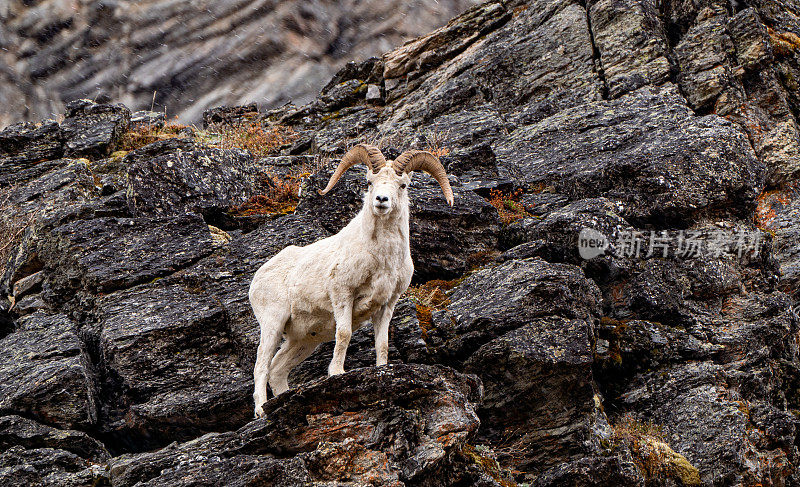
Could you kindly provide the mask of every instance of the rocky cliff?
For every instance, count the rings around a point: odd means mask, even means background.
[[[282,485],[799,486],[800,363],[798,330],[800,203],[797,132],[800,16],[794,4],[779,2],[491,1],[467,11],[442,28],[368,61],[347,64],[309,104],[258,113],[254,106],[224,107],[206,111],[204,128],[169,126],[155,114],[84,101],[69,103],[62,121],[17,124],[0,132],[0,185],[4,192],[4,269],[0,289],[9,298],[0,315],[0,483],[58,485]],[[258,334],[245,292],[255,268],[288,244],[303,245],[335,232],[358,210],[364,174],[354,169],[325,198],[316,194],[345,148],[359,141],[379,143],[389,157],[409,148],[426,148],[439,154],[451,175],[456,205],[448,208],[431,178],[418,174],[411,188],[415,284],[399,304],[392,322],[389,367],[374,368],[370,327],[354,333],[343,376],[324,378],[332,347],[323,345],[289,377],[293,390],[266,403],[267,419],[252,421],[251,376]]]
[[[124,104],[133,109],[155,108],[188,123],[199,121],[204,110],[214,105],[257,102],[267,108],[293,101],[303,103],[310,101],[333,74],[348,61],[376,56],[416,36],[428,33],[476,2],[471,0],[369,1],[328,1],[212,0],[185,2],[162,0],[131,1],[81,0],[9,0],[0,4],[0,127],[24,118],[34,121],[63,111],[63,103],[80,98]]]

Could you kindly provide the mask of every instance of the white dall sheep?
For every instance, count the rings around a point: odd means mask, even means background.
[[[408,151],[388,162],[377,147],[360,143],[345,154],[321,195],[331,190],[346,170],[358,163],[366,164],[368,187],[360,212],[337,234],[304,247],[287,246],[258,269],[250,286],[249,299],[260,326],[261,335],[254,372],[255,387],[254,396],[256,418],[264,415],[262,407],[267,398],[267,382],[276,396],[289,389],[287,381],[289,372],[311,354],[320,343],[335,339],[335,347],[328,371],[329,375],[341,374],[351,333],[370,319],[374,325],[377,366],[386,364],[388,356],[388,327],[396,302],[412,281],[413,266],[409,244],[409,202],[407,190],[411,171],[420,170],[430,173],[438,182],[449,205],[453,205],[453,193],[443,166],[433,154],[423,151]],[[286,340],[275,354],[282,336]]]

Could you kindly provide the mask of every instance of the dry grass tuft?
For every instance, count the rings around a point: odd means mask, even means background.
[[[449,131],[445,132],[431,130],[425,134],[426,144],[424,150],[430,152],[437,157],[441,157],[446,156],[450,153],[450,149],[444,144],[449,135]]]
[[[186,137],[186,132],[187,126],[176,123],[171,123],[160,127],[153,125],[143,125],[133,128],[124,134],[117,148],[118,151],[131,151],[145,146],[157,141],[171,138]]]
[[[247,216],[273,214],[286,214],[294,211],[299,201],[299,189],[301,176],[287,176],[283,177],[273,176],[267,176],[264,181],[265,190],[260,194],[252,196],[246,202],[241,205],[232,207],[228,210],[231,216]]]
[[[501,221],[504,225],[508,225],[518,220],[531,216],[525,208],[523,204],[519,201],[522,195],[522,189],[516,189],[518,190],[507,193],[497,190],[491,190],[490,193],[489,203],[497,209]]]
[[[415,305],[420,326],[425,333],[432,328],[432,315],[433,311],[445,309],[451,303],[446,291],[449,291],[460,283],[460,279],[450,281],[438,280],[432,280],[417,286],[410,286],[406,292],[406,294]]]
[[[210,127],[209,131],[213,138],[213,145],[225,149],[231,149],[236,148],[249,151],[253,157],[258,158],[274,155],[284,146],[293,142],[299,135],[290,127],[278,125],[266,128],[260,122],[252,122],[232,126],[228,125]]]

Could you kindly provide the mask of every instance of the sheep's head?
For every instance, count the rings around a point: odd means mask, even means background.
[[[387,215],[396,207],[406,204],[408,200],[407,189],[411,179],[411,173],[416,170],[421,170],[428,173],[438,181],[449,205],[453,206],[453,194],[444,168],[438,158],[429,152],[414,150],[406,151],[394,160],[387,161],[377,147],[365,144],[359,144],[346,153],[325,188],[319,192],[323,195],[332,189],[347,169],[358,163],[364,163],[368,168],[367,178],[369,185],[366,198],[371,202],[372,211],[378,215]]]

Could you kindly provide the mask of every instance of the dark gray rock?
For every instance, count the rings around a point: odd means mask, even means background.
[[[590,3],[589,14],[594,44],[599,52],[603,72],[610,96],[615,98],[646,85],[658,85],[668,80],[671,68],[667,56],[667,41],[663,26],[659,18],[658,3],[649,0],[641,1],[619,1],[601,0]]]
[[[17,414],[35,418],[40,422],[65,428],[87,427],[94,424],[97,418],[97,392],[88,354],[78,335],[77,325],[65,315],[37,312],[19,320],[17,330],[0,340],[0,410],[5,414]]]
[[[537,217],[527,218],[511,224],[502,231],[501,248],[509,248],[499,259],[503,260],[539,256],[550,262],[563,262],[580,265],[585,261],[579,254],[579,237],[583,229],[593,229],[610,238],[623,230],[630,230],[630,226],[619,214],[623,207],[605,198],[593,198],[579,200],[557,209],[548,212],[544,218]]]
[[[210,220],[220,219],[230,207],[243,203],[256,192],[262,172],[258,169],[248,152],[240,150],[228,150],[198,146],[188,139],[167,139],[149,145],[128,154],[122,162],[128,167],[127,177],[128,185],[127,194],[130,211],[137,216],[172,215],[188,212],[202,213]]]
[[[0,453],[0,482],[4,485],[34,485],[46,487],[59,487],[63,486],[78,487],[94,487],[100,485],[109,485],[108,475],[103,465],[91,464],[84,458],[64,450],[47,448],[26,449],[20,446],[14,446]]]
[[[480,382],[472,376],[463,375],[446,368],[415,365],[391,365],[381,368],[364,368],[308,384],[269,401],[264,405],[268,419],[254,421],[234,432],[208,435],[184,444],[176,444],[155,452],[121,456],[111,461],[111,477],[114,485],[162,485],[171,481],[184,485],[213,481],[227,485],[238,485],[252,478],[252,470],[272,485],[295,485],[299,483],[350,482],[356,484],[389,485],[394,484],[435,485],[439,482],[449,482],[448,474],[472,485],[476,478],[464,478],[464,472],[451,467],[461,459],[460,448],[473,437],[479,423],[470,401],[479,401],[481,394]],[[339,462],[343,455],[348,462]]]
[[[525,126],[513,132],[507,140],[493,145],[503,176],[517,180],[531,188],[537,185],[549,185],[573,199],[600,196],[623,203],[620,215],[630,221],[689,220],[703,209],[720,208],[742,215],[753,208],[756,196],[763,186],[764,166],[756,157],[746,138],[732,124],[716,116],[694,117],[674,87],[668,84],[658,89],[647,87],[609,102],[594,102],[563,111],[539,123]]]
[[[256,103],[239,106],[221,106],[212,108],[203,112],[203,127],[207,128],[217,125],[237,126],[246,123],[250,123],[258,120],[258,112]]]
[[[93,293],[108,293],[165,276],[189,265],[213,251],[211,235],[208,226],[199,215],[183,215],[154,218],[125,218],[109,217],[74,221],[52,229],[39,245],[37,254],[44,267],[45,278],[43,286],[45,294],[51,302],[58,303],[68,300],[77,290]],[[94,244],[99,234],[104,236],[101,244]]]
[[[97,463],[106,463],[110,456],[104,445],[97,440],[82,432],[74,430],[63,430],[49,427],[32,420],[15,415],[0,417],[0,450],[5,450],[14,446],[20,446],[30,450],[32,449],[47,448],[66,451]]]
[[[66,108],[65,119],[61,126],[66,156],[71,157],[87,157],[93,159],[101,158],[107,156],[113,151],[116,144],[127,130],[130,124],[131,113],[129,109],[122,104],[112,105],[96,104],[88,100],[78,100],[67,104]]]
[[[482,424],[479,435],[479,442],[505,446],[500,457],[504,464],[524,472],[541,472],[561,464],[601,453],[600,441],[609,442],[612,433],[604,414],[595,399],[596,393],[592,374],[593,354],[592,346],[593,332],[591,323],[578,319],[548,317],[533,319],[529,324],[511,331],[482,346],[465,363],[464,370],[478,375],[484,383],[486,397],[478,409]]]
[[[12,171],[19,171],[43,161],[57,159],[63,155],[64,151],[62,139],[62,131],[58,123],[52,120],[46,120],[37,124],[29,122],[18,123],[5,128],[0,133],[0,175]]]
[[[204,288],[155,283],[115,293],[97,300],[97,322],[93,327],[101,363],[105,394],[102,427],[117,447],[136,451],[161,446],[171,441],[185,440],[210,431],[223,431],[243,425],[252,415],[252,381],[250,374],[241,369],[234,353],[223,309]]]
[[[771,412],[765,424],[755,419],[756,403],[729,387],[735,375],[725,371],[724,367],[706,362],[680,364],[664,372],[643,374],[622,397],[626,405],[647,412],[647,417],[664,428],[668,440],[675,451],[682,454],[699,469],[703,483],[707,485],[721,485],[752,481],[766,477],[785,479],[791,472],[782,467],[791,461],[779,446],[792,444],[797,420],[782,417],[787,414],[766,406]],[[765,428],[777,427],[768,440]],[[776,438],[784,435],[783,441],[772,443]],[[784,430],[777,436],[773,433]]]
[[[579,267],[567,264],[551,264],[539,258],[513,260],[494,267],[485,268],[464,280],[450,295],[451,302],[446,311],[434,313],[433,318],[434,329],[429,331],[425,341],[439,354],[438,360],[444,363],[459,364],[470,357],[480,346],[510,331],[526,325],[537,318],[553,315],[574,319],[591,320],[602,312],[600,291],[594,282],[587,279]]]

